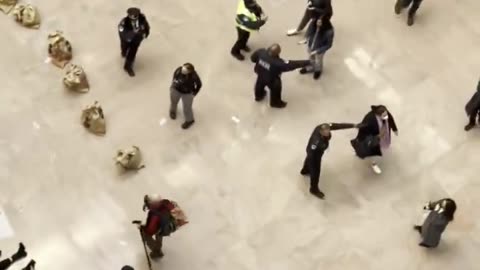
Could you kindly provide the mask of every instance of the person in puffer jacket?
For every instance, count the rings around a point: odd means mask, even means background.
[[[306,38],[307,49],[312,64],[304,68],[300,69],[300,74],[305,74],[313,72],[313,77],[315,80],[319,79],[322,73],[323,69],[323,59],[326,52],[331,48],[333,44],[334,34],[334,29],[329,16],[324,16],[317,19],[315,23],[311,23],[307,29]]]

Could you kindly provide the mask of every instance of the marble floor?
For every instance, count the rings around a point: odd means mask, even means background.
[[[406,26],[406,14],[393,14],[394,0],[333,0],[336,35],[333,47],[325,57],[325,73],[319,82],[294,72],[284,75],[284,99],[289,102],[285,110],[276,110],[253,101],[254,74],[250,62],[236,62],[228,53],[236,37],[234,26],[236,0],[93,1],[31,0],[40,10],[43,22],[39,30],[24,29],[7,16],[0,13],[0,80],[2,84],[0,95],[0,245],[4,258],[15,251],[19,241],[25,242],[30,257],[37,261],[37,269],[119,269],[127,263],[138,269],[148,269],[139,235],[131,220],[145,218],[141,208],[144,193],[157,193],[177,201],[187,213],[191,223],[164,241],[165,259],[153,264],[153,269],[304,270],[384,270],[478,269],[478,254],[480,250],[480,185],[478,178],[480,127],[467,133],[462,130],[467,121],[463,107],[474,91],[480,75],[480,0],[425,0],[413,27]],[[336,132],[323,162],[321,187],[327,195],[324,202],[308,194],[307,181],[298,173],[303,161],[306,141],[315,125],[327,121],[358,122],[373,104],[386,104],[396,119],[400,132],[382,163],[384,173],[379,176],[373,174],[367,164],[354,156],[348,141],[357,134],[353,130]],[[257,49],[278,41],[282,45],[284,58],[306,58],[305,47],[296,44],[300,37],[285,37],[285,31],[298,23],[306,1],[259,0],[270,19],[261,32],[252,36],[250,46]],[[180,129],[181,120],[168,120],[169,86],[173,70],[186,61],[194,63],[205,85],[195,101],[196,125],[187,131]],[[418,236],[411,228],[426,201],[451,196],[459,203],[456,219],[448,228],[438,249],[430,251],[417,247]],[[66,91],[61,84],[63,71],[45,62],[48,32],[61,29],[74,46],[74,62],[85,67],[91,86],[90,92],[82,95]],[[140,6],[151,22],[152,32],[140,49],[136,65],[137,76],[131,79],[123,72],[116,26],[128,6]],[[79,122],[81,110],[96,99],[103,105],[108,125],[106,137],[97,137],[87,132]],[[116,150],[134,144],[143,150],[146,168],[136,173],[120,174],[114,165]],[[11,267],[20,270],[28,259]]]

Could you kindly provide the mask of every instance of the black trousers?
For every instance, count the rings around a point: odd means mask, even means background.
[[[233,46],[231,50],[231,53],[234,54],[240,54],[241,50],[246,48],[247,47],[247,43],[249,39],[250,35],[250,32],[244,30],[238,27],[237,28],[237,36],[238,34],[237,40]]]
[[[477,115],[480,123],[480,109],[477,109],[477,111],[471,114],[470,113],[469,120],[469,125],[475,125],[476,123],[477,117]]]
[[[126,57],[124,68],[131,69],[135,60],[138,49],[141,43],[141,40],[136,41],[136,40],[129,42],[127,42],[121,39],[121,55]]]
[[[5,260],[0,261],[0,270],[4,270],[8,269],[11,265],[12,264],[12,260],[9,258],[7,259],[3,259]]]
[[[321,169],[321,158],[317,157],[313,154],[307,154],[307,156],[305,159],[302,171],[310,175],[310,190],[318,190],[319,181]]]
[[[410,17],[411,16],[415,15],[416,12],[419,8],[423,0],[397,0],[397,4],[399,2],[401,3],[403,8],[406,8],[411,5],[409,12]]]
[[[266,80],[260,76],[258,76],[255,85],[255,98],[257,101],[262,100],[265,96],[266,94],[265,87],[268,87],[270,91],[270,105],[277,105],[281,103],[282,102],[281,95],[282,87],[282,83],[280,78],[274,79],[273,81],[269,80]]]

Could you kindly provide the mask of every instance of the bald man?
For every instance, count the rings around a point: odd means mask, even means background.
[[[309,60],[299,60],[291,61],[280,59],[281,48],[279,44],[273,44],[267,49],[260,49],[254,52],[251,56],[251,61],[255,63],[255,67],[254,70],[257,75],[257,78],[255,86],[255,100],[259,102],[265,98],[266,94],[265,87],[270,88],[270,106],[274,108],[284,108],[288,104],[282,100],[281,95],[282,88],[281,73],[291,71],[308,66],[310,62]]]

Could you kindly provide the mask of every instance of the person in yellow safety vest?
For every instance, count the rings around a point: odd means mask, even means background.
[[[250,32],[257,31],[264,25],[267,20],[267,18],[264,14],[261,8],[255,0],[240,0],[237,8],[236,25],[238,36],[237,40],[233,46],[231,50],[231,54],[238,60],[242,61],[246,58],[241,54],[241,50],[248,52],[251,50],[247,45],[248,40],[250,36]]]

